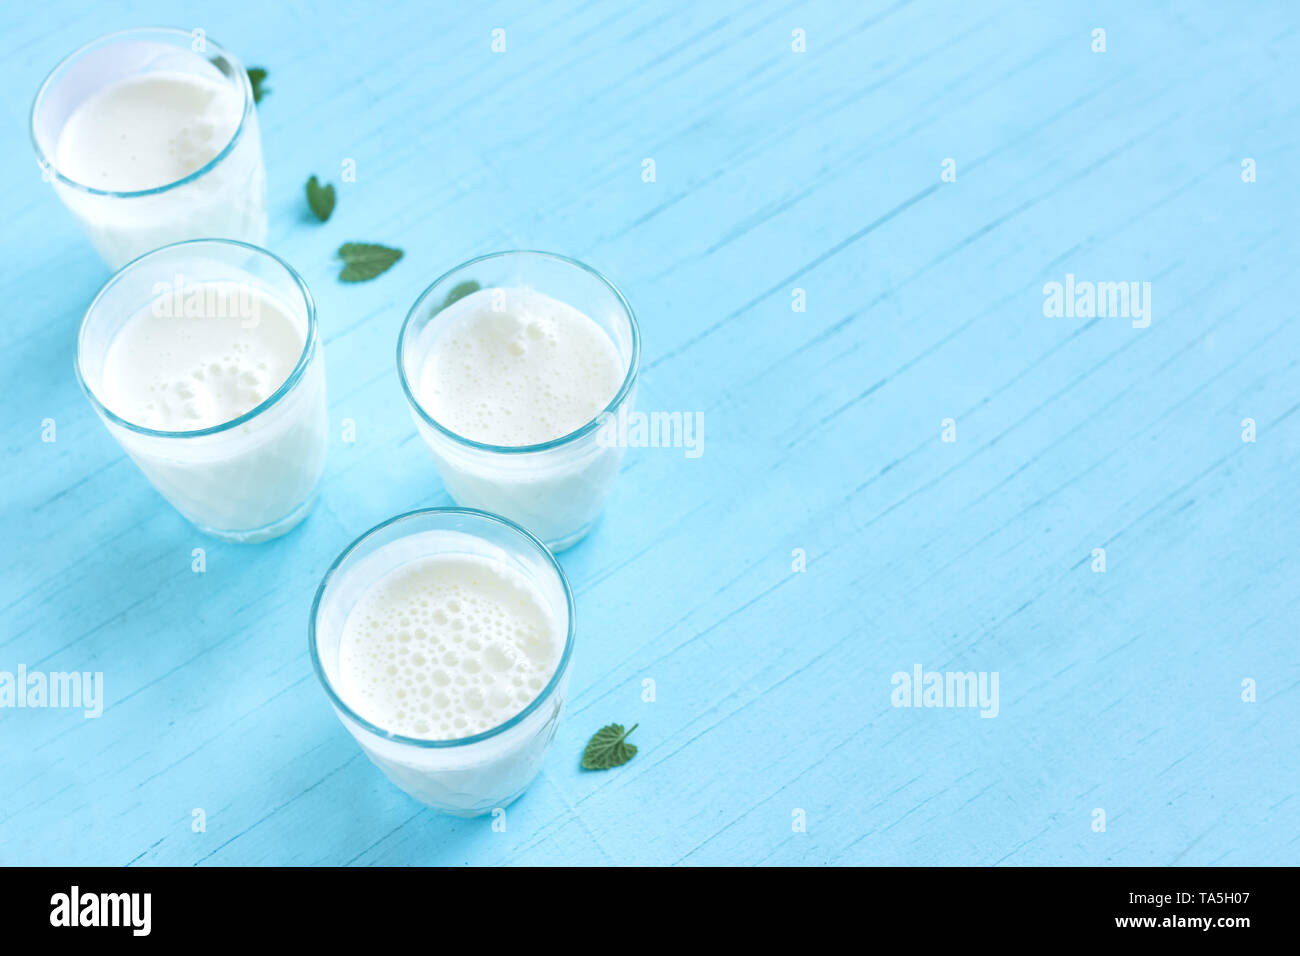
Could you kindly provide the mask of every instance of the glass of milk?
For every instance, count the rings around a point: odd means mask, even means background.
[[[507,519],[471,509],[419,510],[390,519],[362,535],[341,554],[323,577],[309,618],[309,649],[315,670],[340,720],[376,766],[401,790],[439,811],[465,817],[487,813],[518,798],[540,771],[564,708],[575,636],[574,600],[569,584],[551,552],[537,538]]]
[[[161,28],[128,30],[102,37],[71,54],[50,73],[38,92],[31,113],[31,135],[44,176],[79,222],[101,257],[112,270],[153,249],[185,239],[217,237],[264,245],[267,230],[266,185],[257,118],[250,81],[240,61],[201,33]]]
[[[310,512],[325,463],[328,430],[324,362],[314,303],[304,282],[292,268],[266,250],[232,240],[206,239],[173,244],[145,255],[115,274],[92,301],[80,328],[76,359],[77,380],[109,431],[157,489],[184,516],[203,531],[232,541],[262,541],[287,532]]]
[[[457,504],[504,515],[534,533],[556,552],[577,543],[595,525],[613,488],[624,452],[612,423],[634,406],[639,356],[639,331],[631,307],[610,281],[581,262],[546,252],[501,252],[472,260],[439,277],[417,300],[402,326],[397,349],[399,378],[418,430],[429,447],[447,490]]]

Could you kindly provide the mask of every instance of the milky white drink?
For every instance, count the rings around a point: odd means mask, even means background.
[[[310,510],[325,461],[327,430],[323,361],[309,295],[291,271],[268,253],[235,243],[213,240],[172,245],[152,253],[115,275],[92,304],[79,336],[77,366],[83,385],[110,431],[155,486],[184,516],[209,533],[240,541],[262,540],[286,532]],[[203,281],[186,277],[192,274],[222,276]]]
[[[33,117],[39,146],[58,175],[53,181],[60,197],[78,217],[89,238],[110,267],[117,268],[145,252],[183,239],[221,237],[262,244],[266,233],[265,180],[257,122],[246,77],[226,53],[217,58],[231,74],[222,73],[208,58],[164,42],[130,40],[130,35],[66,63],[46,82],[57,86],[52,93],[43,88]],[[170,31],[140,31],[166,37]]]
[[[131,317],[117,333],[109,347],[103,371],[102,398],[111,411],[134,424],[161,431],[191,431],[213,427],[238,418],[268,399],[290,375],[304,348],[306,331],[282,304],[262,292],[233,282],[210,282],[184,287],[179,298],[168,291]]]
[[[241,92],[229,84],[199,75],[161,72],[127,77],[91,95],[69,116],[58,143],[57,169],[71,180],[102,190],[116,192],[137,192],[173,183],[203,168],[232,140],[244,113]]]
[[[565,547],[594,524],[616,477],[623,449],[600,446],[591,440],[547,451],[511,453],[510,449],[555,442],[593,422],[616,399],[628,368],[605,329],[574,307],[536,291],[516,288],[479,290],[443,309],[421,337],[425,352],[415,389],[418,405],[438,425],[462,439],[506,449],[488,454],[422,426],[448,490],[457,503],[509,516],[554,547]]]
[[[340,694],[358,714],[378,726],[400,735],[435,740],[451,740],[480,734],[506,722],[534,700],[555,672],[566,637],[527,582],[505,566],[480,557],[440,555],[424,558],[402,566],[372,586],[349,615],[339,649]]]
[[[395,519],[367,537],[408,533],[364,553],[370,544],[355,546],[325,578],[313,620],[313,653],[324,682],[334,694],[341,719],[373,761],[399,787],[417,799],[444,812],[469,816],[490,812],[518,797],[538,774],[556,728],[565,700],[572,603],[554,557],[518,530],[493,516],[450,509],[436,509]]]
[[[438,318],[443,327],[424,363],[418,392],[423,407],[442,425],[461,436],[490,445],[519,446],[540,444],[562,437],[592,421],[615,398],[626,370],[611,340],[592,319],[564,303],[536,292],[512,290],[500,300],[505,307],[500,312],[493,309],[493,290],[482,290],[452,305]]]

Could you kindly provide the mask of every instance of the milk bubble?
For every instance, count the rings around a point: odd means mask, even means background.
[[[453,305],[454,314],[438,318],[447,325],[434,342],[421,370],[420,402],[434,419],[457,435],[487,444],[517,446],[545,443],[570,433],[593,421],[617,395],[626,369],[608,335],[587,315],[556,299],[528,290],[510,289],[505,312],[494,311],[486,289]]]
[[[339,647],[340,692],[350,707],[375,725],[398,735],[431,739],[454,739],[482,733],[508,721],[535,699],[557,669],[565,639],[536,591],[519,575],[500,564],[470,555],[437,555],[404,564],[370,586],[348,615]],[[510,693],[499,686],[497,676],[522,664],[527,693]],[[464,639],[471,620],[482,636],[479,640]]]

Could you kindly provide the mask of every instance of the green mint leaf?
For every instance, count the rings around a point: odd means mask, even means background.
[[[370,280],[385,272],[402,257],[403,251],[378,244],[352,242],[341,245],[336,255],[346,263],[339,276],[340,280],[346,282],[358,282]]]
[[[621,724],[609,724],[595,733],[587,744],[582,757],[582,768],[589,770],[604,770],[623,765],[635,756],[637,750],[636,746],[625,742],[625,738],[640,725],[638,724],[625,731]]]
[[[460,299],[477,291],[481,288],[480,284],[473,280],[467,280],[456,285],[447,295],[441,308],[445,309]]]
[[[259,104],[264,95],[269,95],[271,89],[264,89],[262,85],[269,73],[266,69],[258,67],[253,67],[246,70],[252,87],[254,102]]]
[[[321,185],[316,176],[312,175],[306,185],[306,196],[309,207],[319,221],[324,222],[328,220],[335,206],[336,200],[335,187],[331,184]]]

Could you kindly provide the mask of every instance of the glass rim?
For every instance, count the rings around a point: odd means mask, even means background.
[[[313,601],[308,622],[309,651],[314,671],[332,704],[350,719],[372,733],[387,740],[424,749],[445,749],[468,746],[491,739],[515,727],[541,708],[555,693],[571,661],[576,635],[576,610],[574,596],[568,580],[553,553],[542,541],[526,529],[506,517],[477,509],[456,507],[439,507],[413,510],[385,520],[360,535],[340,553],[324,574]],[[565,598],[568,621],[564,650],[549,681],[533,700],[509,719],[480,733],[465,737],[449,739],[432,739],[406,736],[378,726],[356,712],[335,689],[320,659],[317,636],[317,621],[324,594],[342,565],[364,541],[397,523],[429,516],[465,516],[498,524],[517,534],[539,551],[559,579]]]
[[[172,27],[135,27],[112,32],[88,41],[60,60],[48,73],[38,89],[29,113],[29,136],[41,169],[50,171],[51,179],[88,194],[123,199],[138,198],[164,193],[188,184],[207,174],[230,154],[242,138],[255,105],[247,70],[239,59],[228,50],[205,35],[204,41],[206,45],[237,67],[243,101],[243,108],[238,126],[228,143],[210,160],[197,170],[175,181],[147,189],[125,191],[100,189],[77,181],[63,174],[41,147],[36,131],[38,111],[56,75],[90,49],[136,35],[148,34],[193,37],[190,31]]]
[[[265,248],[237,240],[221,238],[203,238],[186,240],[168,244],[140,255],[120,268],[105,282],[88,307],[78,330],[74,369],[78,384],[97,412],[107,421],[138,434],[164,439],[183,439],[204,437],[232,429],[246,423],[274,406],[302,380],[318,345],[319,332],[315,304],[305,281],[287,262]],[[238,247],[273,260],[287,273],[302,296],[307,315],[307,327],[303,349],[294,367],[284,381],[271,395],[246,412],[228,421],[204,428],[185,431],[155,429],[126,420],[108,407],[91,389],[82,372],[83,343],[92,317],[101,300],[129,271],[150,257],[181,247],[194,245],[213,245]]]
[[[631,305],[614,283],[596,269],[568,256],[538,250],[523,249],[493,252],[470,259],[446,271],[436,279],[419,295],[402,323],[397,342],[396,358],[401,389],[409,405],[423,421],[462,446],[499,454],[522,454],[546,451],[573,442],[597,430],[605,416],[615,413],[635,384],[639,371],[640,340],[639,327]],[[436,288],[462,270],[484,261],[509,257],[539,257],[554,260],[579,269],[594,278],[614,295],[628,322],[631,334],[631,348],[627,370],[619,389],[609,403],[589,421],[571,432],[545,442],[527,445],[500,445],[476,441],[451,430],[431,416],[417,398],[408,380],[403,360],[403,350],[409,328],[423,305]]]

